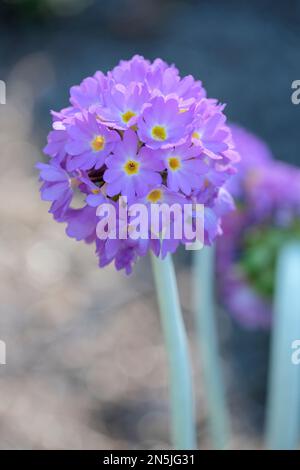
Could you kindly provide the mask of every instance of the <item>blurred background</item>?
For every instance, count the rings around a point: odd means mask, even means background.
[[[65,237],[64,226],[55,223],[47,212],[47,204],[40,201],[34,165],[41,157],[51,123],[49,111],[67,106],[69,88],[97,70],[107,71],[121,59],[126,59],[137,53],[151,59],[158,57],[177,65],[182,75],[191,74],[202,80],[210,96],[228,104],[226,112],[231,121],[237,122],[263,138],[278,159],[299,165],[299,107],[291,104],[291,82],[300,78],[299,54],[300,44],[300,2],[293,0],[282,2],[263,0],[242,1],[238,0],[109,0],[2,0],[0,7],[0,79],[5,81],[7,90],[6,105],[0,105],[0,296],[1,300],[0,337],[7,344],[7,365],[0,367],[0,449],[144,449],[165,448],[169,446],[167,373],[165,356],[152,280],[147,260],[138,264],[132,277],[127,278],[112,267],[100,271],[92,249]],[[239,326],[220,309],[218,313],[222,359],[233,426],[232,448],[258,448],[262,446],[268,360],[269,331],[248,331]],[[176,255],[179,283],[185,317],[191,341],[197,390],[199,443],[202,448],[211,448],[208,432],[206,403],[202,385],[201,363],[195,344],[191,306],[190,258],[183,250]]]

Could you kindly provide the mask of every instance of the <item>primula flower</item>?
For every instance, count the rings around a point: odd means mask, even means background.
[[[155,186],[161,182],[161,176],[158,171],[162,169],[161,161],[153,155],[152,151],[145,146],[138,150],[138,139],[136,134],[133,130],[128,130],[124,133],[122,142],[116,145],[113,153],[106,161],[107,168],[102,179],[107,182],[107,196],[114,196],[120,194],[127,197],[130,202],[136,196],[142,196],[146,193],[149,186]]]
[[[61,218],[66,212],[70,205],[73,195],[72,179],[67,172],[56,164],[49,165],[49,164],[40,163],[36,165],[40,172],[40,178],[43,183],[41,190],[41,196],[43,200],[50,201],[52,202],[50,212],[54,214],[57,219]]]
[[[119,134],[115,131],[108,129],[107,127],[100,123],[95,114],[83,113],[83,115],[74,119],[74,123],[68,127],[67,133],[69,137],[66,143],[65,148],[70,157],[68,158],[67,169],[71,171],[78,169],[85,170],[93,168],[98,169],[104,165],[105,157],[109,155],[115,145],[120,139]]]
[[[55,157],[58,161],[62,161],[65,157],[66,153],[65,147],[68,136],[64,126],[62,129],[58,130],[54,130],[49,133],[48,138],[48,144],[44,147],[44,152],[51,156]]]
[[[201,148],[205,149],[205,153],[210,157],[216,159],[220,158],[220,153],[228,149],[228,145],[226,143],[226,138],[229,133],[228,128],[222,128],[226,120],[225,116],[221,113],[216,113],[207,119],[205,119],[201,116],[195,120],[192,136],[193,143],[200,146]]]
[[[178,192],[180,189],[185,195],[190,195],[192,190],[200,186],[201,182],[200,175],[207,173],[209,169],[204,160],[199,157],[199,149],[195,146],[191,146],[190,142],[162,152],[162,156],[167,170],[167,186],[173,191]]]
[[[129,128],[135,124],[150,96],[148,89],[144,86],[134,83],[127,88],[119,83],[118,85],[110,83],[110,87],[105,94],[105,107],[99,108],[99,114],[101,118],[106,124],[117,129],[125,129]]]
[[[56,220],[67,223],[67,234],[75,239],[95,244],[100,268],[114,262],[116,268],[131,273],[134,262],[150,250],[157,256],[164,256],[169,252],[174,252],[179,245],[187,242],[184,235],[180,238],[171,235],[169,239],[163,236],[170,223],[172,228],[182,215],[173,214],[168,220],[168,208],[174,204],[185,205],[204,204],[205,243],[210,245],[221,232],[221,219],[226,212],[232,209],[232,205],[224,195],[224,185],[235,171],[234,164],[240,159],[234,147],[231,131],[227,125],[223,105],[207,97],[201,82],[196,80],[190,75],[182,78],[176,67],[158,59],[151,63],[140,56],[135,56],[130,60],[122,61],[112,70],[105,74],[98,71],[91,77],[85,78],[80,85],[72,87],[70,91],[70,106],[58,112],[52,111],[53,125],[44,151],[49,157],[49,163],[38,164],[42,183],[41,198],[52,202],[50,211]],[[151,228],[147,229],[146,237],[124,238],[101,237],[97,229],[102,222],[110,235],[115,232],[114,227],[110,227],[98,210],[106,204],[117,213],[117,226],[124,233],[136,233],[139,223],[131,210],[125,218],[120,212],[126,197],[128,204],[142,204],[148,215],[153,205],[164,206],[161,222],[154,237]],[[72,201],[76,198],[77,203],[75,208]]]
[[[70,101],[72,105],[76,108],[84,110],[88,110],[92,112],[98,107],[104,103],[103,94],[103,90],[105,90],[107,83],[107,78],[102,72],[98,72],[92,77],[88,77],[82,81],[81,85],[71,87],[70,94]]]
[[[273,160],[271,152],[264,142],[245,130],[236,126],[232,126],[233,135],[238,149],[242,157],[239,167],[239,173],[226,183],[226,186],[236,198],[238,207],[236,213],[226,214],[223,220],[223,236],[217,242],[217,264],[220,300],[226,307],[228,311],[239,323],[248,328],[268,328],[272,320],[272,310],[274,291],[276,262],[280,250],[284,243],[291,239],[300,239],[300,170],[290,165]]]
[[[163,97],[157,97],[152,100],[150,105],[146,107],[138,121],[138,135],[141,141],[146,143],[144,144],[153,149],[163,148],[182,143],[186,140],[189,131],[191,118],[191,110],[185,110],[181,111],[178,100],[174,99],[175,98],[165,100]]]
[[[119,64],[113,68],[113,70],[108,72],[108,78],[112,80],[115,83],[120,83],[126,87],[134,83],[139,83],[144,84],[148,73],[151,67],[150,61],[146,60],[142,57],[136,54],[131,60],[121,60]],[[154,61],[153,66],[154,66],[156,61]]]

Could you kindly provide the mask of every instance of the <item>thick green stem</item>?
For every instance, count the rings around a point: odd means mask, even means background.
[[[156,289],[160,310],[161,320],[167,353],[169,366],[169,372],[171,407],[171,417],[172,443],[174,448],[184,450],[196,448],[196,438],[192,376],[187,337],[181,311],[174,268],[171,256],[167,255],[164,261],[152,255],[151,258]]]

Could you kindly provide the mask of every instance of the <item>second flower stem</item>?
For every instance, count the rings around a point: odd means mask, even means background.
[[[206,247],[201,250],[194,251],[194,292],[196,328],[200,350],[203,367],[203,373],[205,393],[207,399],[208,411],[208,416],[213,444],[216,449],[223,449],[228,446],[230,435],[230,426],[221,367],[221,359],[219,354],[217,328],[215,314],[215,306],[214,277],[215,279],[214,266],[215,250],[211,247]]]

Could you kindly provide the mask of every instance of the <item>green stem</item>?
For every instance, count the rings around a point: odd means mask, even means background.
[[[192,376],[187,337],[181,311],[174,269],[171,255],[167,255],[163,261],[152,254],[152,265],[161,318],[169,365],[170,394],[171,402],[171,420],[172,438],[173,448],[178,449],[186,450],[196,448],[196,438]]]
[[[222,449],[228,446],[230,435],[230,422],[227,408],[218,347],[218,340],[214,301],[215,293],[215,287],[214,282],[215,274],[214,265],[215,253],[214,248],[205,247],[201,250],[194,250],[194,281],[193,286],[195,306],[194,305],[196,329],[203,368],[205,395],[207,400],[208,410],[208,417],[213,444],[216,449]]]

